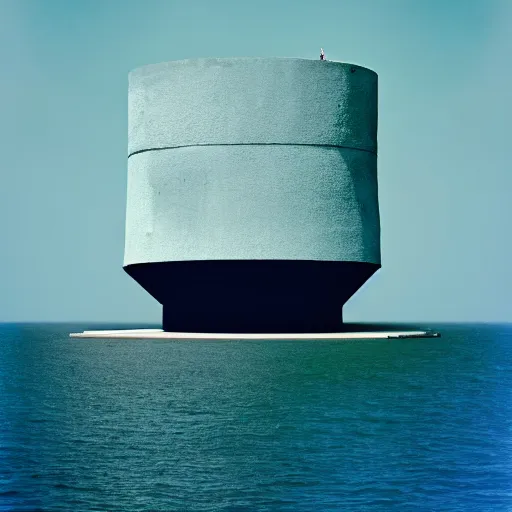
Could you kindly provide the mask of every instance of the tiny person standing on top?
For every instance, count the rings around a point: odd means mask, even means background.
[[[320,56],[320,60],[325,60],[325,56],[323,48],[321,48]]]

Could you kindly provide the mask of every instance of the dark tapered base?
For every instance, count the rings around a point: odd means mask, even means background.
[[[187,332],[238,333],[297,333],[334,332],[343,330],[342,308],[345,303],[357,290],[381,265],[353,262],[338,262],[263,260],[169,262],[127,265],[125,271],[140,284],[163,305],[163,327],[164,331]]]

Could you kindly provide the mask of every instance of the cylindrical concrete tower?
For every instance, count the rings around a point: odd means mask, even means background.
[[[217,332],[330,332],[342,330],[342,306],[380,266],[380,229],[377,188],[377,76],[373,71],[354,65],[320,60],[251,58],[180,60],[141,68],[129,74],[129,141],[126,234],[124,269],[163,306],[163,328],[168,331]]]

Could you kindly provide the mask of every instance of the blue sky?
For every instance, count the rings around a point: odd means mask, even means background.
[[[382,233],[382,268],[345,307],[345,319],[355,321],[512,321],[512,241],[510,236],[512,175],[509,138],[512,109],[512,30],[512,3],[505,0],[344,0],[316,2],[281,1],[277,2],[82,0],[0,0],[0,139],[2,143],[0,202],[0,321],[63,321],[67,320],[159,322],[161,307],[122,271],[126,188],[127,122],[127,71],[142,65],[183,58],[245,56],[317,58],[322,45],[328,58],[369,66],[379,74],[379,180]]]

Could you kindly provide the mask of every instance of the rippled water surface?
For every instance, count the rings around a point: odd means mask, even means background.
[[[82,511],[279,510],[380,510],[499,511],[512,510],[512,326],[437,326],[443,336],[437,339],[356,341],[197,341],[69,339],[67,333],[88,328],[81,325],[1,325],[0,330],[0,510]]]

